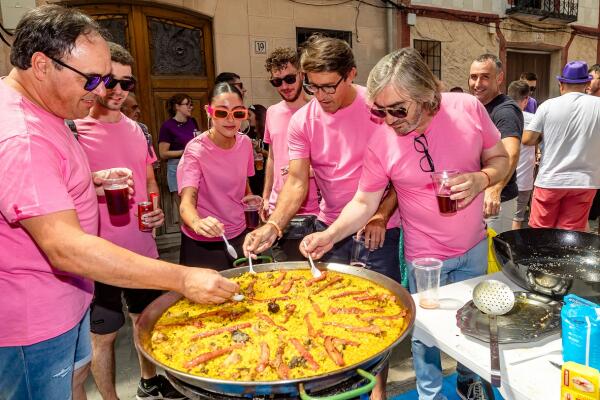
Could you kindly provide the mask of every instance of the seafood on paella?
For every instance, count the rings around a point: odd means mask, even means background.
[[[230,301],[219,305],[200,305],[183,298],[167,309],[154,325],[151,337],[151,351],[156,360],[171,368],[194,375],[216,379],[240,381],[272,381],[303,378],[328,373],[344,367],[359,363],[379,353],[397,340],[405,332],[410,319],[406,309],[392,293],[372,281],[352,275],[329,271],[316,278],[311,277],[308,269],[272,271],[255,274],[246,273],[234,279],[246,295],[243,302]]]

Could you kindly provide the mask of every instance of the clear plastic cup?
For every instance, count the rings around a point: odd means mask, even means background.
[[[262,207],[262,197],[255,195],[247,195],[242,200],[247,228],[249,229],[253,229],[257,228],[260,222],[259,212]]]
[[[129,213],[129,190],[127,182],[130,177],[127,176],[116,178],[107,178],[102,181],[102,184],[105,195],[108,211],[110,215],[121,215]]]
[[[369,249],[365,246],[365,240],[364,236],[352,236],[352,245],[350,261],[350,266],[363,267],[367,267],[369,253]]]
[[[433,172],[431,175],[438,204],[438,207],[441,214],[453,214],[457,212],[457,200],[451,200],[450,197],[452,193],[450,189],[451,187],[448,183],[449,180],[459,175],[461,173],[457,170],[444,170],[439,172]]]
[[[420,308],[433,309],[439,307],[439,300],[438,291],[440,284],[440,276],[443,263],[441,260],[434,258],[417,258],[412,261],[415,277]]]

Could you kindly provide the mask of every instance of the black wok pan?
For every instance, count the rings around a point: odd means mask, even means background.
[[[495,253],[504,273],[517,284],[525,289],[556,298],[560,298],[568,293],[573,293],[596,302],[600,301],[600,236],[588,233],[555,229],[547,229],[523,229],[504,232],[493,238]]]

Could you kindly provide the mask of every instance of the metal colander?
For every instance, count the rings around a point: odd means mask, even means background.
[[[480,282],[474,289],[473,294],[473,301],[476,307],[485,314],[500,315],[506,314],[513,308],[515,301],[514,293],[510,287],[504,283],[496,280],[488,280]]]

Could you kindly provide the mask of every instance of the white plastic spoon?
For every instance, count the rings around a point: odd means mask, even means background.
[[[321,271],[317,268],[316,267],[310,254],[307,247],[306,242],[303,241],[303,244],[305,248],[307,251],[309,261],[311,268],[311,273],[314,278],[317,278],[321,276]]]
[[[230,244],[224,234],[222,234],[222,237],[226,245],[226,248],[228,253],[233,259],[237,259],[238,257],[238,255],[234,247],[230,245]]]

